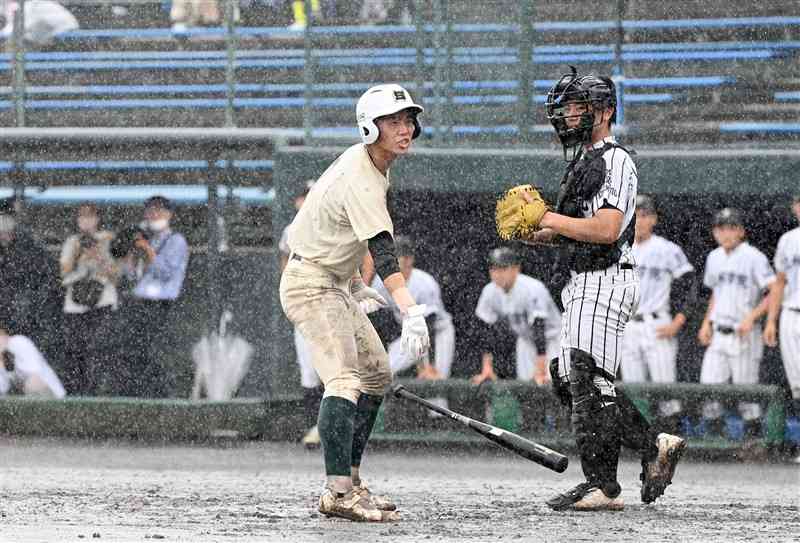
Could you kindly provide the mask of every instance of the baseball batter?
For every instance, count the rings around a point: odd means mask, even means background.
[[[793,400],[800,403],[800,226],[782,235],[779,240],[774,260],[775,269],[777,273],[775,286],[770,299],[769,313],[764,333],[765,343],[775,347],[779,336],[781,353],[787,379],[791,388]],[[793,197],[792,210],[796,218],[800,221],[800,193]],[[777,323],[780,314],[779,334]]]
[[[293,333],[296,357],[300,372],[301,384],[303,391],[303,398],[306,432],[301,441],[307,448],[319,447],[320,441],[318,429],[316,422],[322,397],[324,391],[320,380],[312,364],[310,350],[296,326]],[[289,225],[284,229],[279,240],[278,246],[281,262],[281,273],[289,262],[290,250],[288,244],[288,237]],[[295,209],[299,211],[303,204],[307,195],[314,183],[313,179],[306,181],[295,195],[294,202]]]
[[[493,249],[489,256],[491,282],[484,287],[477,303],[475,314],[481,323],[483,351],[481,372],[472,378],[472,382],[478,384],[486,380],[507,379],[533,380],[540,385],[550,381],[547,361],[559,355],[561,313],[544,284],[539,280],[521,273],[519,259],[512,249],[505,247]]]
[[[614,384],[622,351],[623,333],[640,300],[640,282],[631,248],[634,238],[634,221],[638,176],[631,154],[615,140],[611,133],[616,111],[616,90],[611,78],[591,75],[580,76],[574,68],[571,73],[562,76],[547,95],[546,110],[570,162],[560,188],[556,211],[523,209],[522,216],[538,217],[537,229],[526,237],[532,243],[559,243],[572,278],[562,290],[563,314],[560,357],[550,363],[555,392],[572,411],[572,420],[585,481],[546,502],[556,511],[571,508],[585,510],[622,509],[621,487],[616,479],[621,444],[640,452],[642,459],[642,501],[653,502],[671,482],[676,465],[686,444],[682,438],[663,433],[657,435],[631,401]],[[530,193],[521,196],[530,207],[537,205]],[[502,209],[498,209],[498,217],[506,218]]]
[[[741,214],[737,209],[725,208],[714,215],[712,230],[714,238],[719,246],[708,255],[705,266],[704,283],[712,292],[704,319],[698,334],[699,343],[707,347],[703,360],[699,382],[708,384],[715,383],[754,384],[758,382],[759,370],[763,349],[759,319],[767,313],[769,299],[764,296],[765,289],[773,289],[776,278],[767,258],[763,253],[745,241],[745,230]],[[755,402],[740,402],[739,409],[745,424],[746,433],[750,438],[759,431],[760,405]],[[708,426],[718,427],[723,408],[718,401],[705,403],[703,414]]]
[[[678,245],[652,233],[659,217],[653,199],[646,195],[637,195],[635,235],[632,252],[640,277],[640,299],[638,308],[627,324],[623,338],[621,363],[622,377],[625,382],[647,382],[675,383],[677,378],[676,363],[678,347],[677,335],[685,324],[690,307],[694,300],[695,284],[695,273],[684,252]],[[659,403],[660,416],[669,418],[671,427],[677,427],[681,405],[679,400],[668,400]]]
[[[359,267],[368,250],[372,255],[376,270],[403,316],[401,343],[406,358],[418,360],[427,355],[430,341],[425,320],[425,307],[416,303],[399,268],[393,236],[393,224],[387,208],[390,165],[400,156],[407,154],[421,131],[418,116],[423,110],[401,86],[390,84],[372,87],[360,97],[356,107],[357,123],[363,141],[347,149],[333,162],[314,185],[288,230],[289,260],[280,281],[280,299],[284,312],[310,346],[312,364],[325,388],[318,416],[318,427],[324,455],[326,483],[318,508],[325,515],[360,521],[384,521],[396,518],[395,506],[389,499],[372,494],[360,478],[361,460],[391,376],[388,355],[359,301],[366,301],[385,306],[387,301],[361,279]]]
[[[449,378],[455,353],[455,329],[451,316],[444,308],[439,284],[432,275],[415,267],[414,245],[408,237],[397,235],[394,240],[400,268],[410,292],[417,303],[425,305],[426,309],[425,316],[428,327],[433,333],[430,350],[434,364],[425,359],[418,369],[418,378],[431,380]],[[403,355],[400,336],[389,343],[388,351],[391,373],[396,374],[414,366],[415,361]],[[379,277],[375,274],[371,286],[386,298],[390,298],[385,286]],[[402,324],[403,316],[396,304],[390,301],[390,308],[397,323]]]

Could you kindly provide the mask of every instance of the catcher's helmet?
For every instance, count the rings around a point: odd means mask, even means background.
[[[714,226],[744,226],[743,219],[741,213],[738,209],[726,207],[718,211],[714,216],[712,224]]]
[[[490,267],[497,268],[504,268],[520,264],[517,254],[509,247],[499,247],[492,250],[489,255],[489,261]]]
[[[359,99],[356,108],[357,122],[362,139],[365,144],[371,144],[378,140],[379,130],[374,120],[380,117],[394,114],[407,109],[412,113],[415,126],[412,139],[416,139],[421,134],[421,128],[417,116],[425,110],[414,102],[409,93],[402,86],[395,84],[385,84],[371,87]]]
[[[615,85],[610,78],[591,74],[580,76],[574,66],[572,72],[562,76],[548,92],[546,103],[546,113],[549,120],[555,129],[562,144],[565,148],[574,147],[589,142],[595,122],[594,109],[604,110],[616,107],[617,102]],[[578,125],[572,128],[568,128],[565,105],[569,103],[581,103],[587,106],[586,111],[581,114]],[[616,109],[612,116],[611,121],[616,122]]]

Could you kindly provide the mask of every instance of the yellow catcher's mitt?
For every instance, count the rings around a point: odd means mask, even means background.
[[[540,221],[549,208],[547,204],[543,199],[536,188],[529,184],[516,186],[506,191],[498,200],[496,204],[496,225],[498,234],[502,240],[525,239],[538,229]],[[532,202],[528,203],[523,197],[524,192],[531,196]]]

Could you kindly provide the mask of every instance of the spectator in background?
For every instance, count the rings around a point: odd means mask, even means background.
[[[63,374],[66,386],[71,394],[92,395],[96,393],[105,354],[104,344],[107,340],[108,325],[118,304],[117,283],[119,267],[108,250],[114,234],[106,230],[99,230],[100,219],[97,207],[89,202],[78,207],[77,223],[78,233],[68,237],[62,247],[60,262],[62,284],[65,288],[64,310],[65,357]]]
[[[290,25],[289,30],[298,31],[304,31],[307,25],[307,17],[305,7],[305,0],[292,0],[292,10],[294,21],[292,25]],[[322,19],[322,13],[320,4],[320,0],[311,0],[311,5],[314,21],[317,22]]]
[[[78,29],[79,25],[77,19],[63,6],[57,2],[49,0],[26,0],[24,14],[24,38],[27,46],[42,46],[50,44],[58,34]],[[13,25],[15,13],[18,9],[18,3],[13,1],[1,2],[5,4],[2,13],[4,20],[4,25],[0,33],[0,38],[9,40],[13,33]]]
[[[362,22],[366,24],[384,24],[389,23],[394,24],[409,25],[413,23],[416,8],[414,0],[363,0],[360,15]]]
[[[220,21],[220,12],[219,5],[217,0],[173,0],[170,15],[171,20],[173,24],[172,29],[176,32],[181,32],[186,30],[190,27],[209,25],[217,25]]]
[[[29,233],[18,224],[15,199],[2,199],[0,203],[0,316],[13,332],[33,337],[39,343],[44,342],[48,344],[57,336],[60,342],[60,329],[55,325],[60,321],[55,317],[61,313],[56,310],[57,290],[57,277],[54,267],[54,262],[44,247],[39,244]]]
[[[173,0],[170,14],[170,18],[172,22],[172,30],[177,33],[184,32],[190,27],[203,26],[215,26],[224,21],[224,8],[226,0]],[[236,0],[234,10],[234,21],[239,21],[239,2]]]
[[[63,398],[66,394],[65,390],[55,373],[46,361],[42,354],[30,338],[20,335],[11,335],[4,329],[0,329],[0,383],[0,397],[15,392],[27,395],[33,395],[46,397]]]
[[[135,283],[131,296],[123,305],[115,337],[120,339],[120,367],[110,369],[115,377],[112,390],[116,395],[163,397],[168,389],[167,380],[171,378],[164,370],[165,354],[165,339],[170,328],[171,311],[182,291],[189,255],[187,242],[183,235],[172,230],[169,225],[173,215],[173,204],[164,196],[154,196],[145,201],[144,214],[144,231],[136,236],[123,264],[124,271],[130,280]]]

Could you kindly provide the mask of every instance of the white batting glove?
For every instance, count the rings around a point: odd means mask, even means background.
[[[425,319],[426,305],[422,304],[418,304],[408,308],[408,311],[402,323],[401,348],[403,355],[408,359],[418,361],[424,357],[428,353],[430,346],[430,337]]]
[[[384,307],[388,307],[388,303],[384,297],[376,290],[360,282],[358,286],[354,288],[351,288],[351,294],[363,309],[365,305],[370,308],[370,312],[365,309],[365,312],[369,313]],[[360,303],[365,302],[364,306]]]

